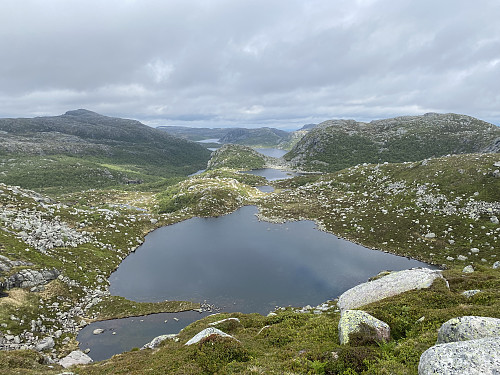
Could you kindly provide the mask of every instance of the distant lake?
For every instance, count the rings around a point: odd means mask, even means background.
[[[398,270],[427,265],[415,260],[368,249],[317,229],[312,221],[301,221],[278,224],[259,221],[256,216],[257,208],[253,206],[246,206],[228,215],[216,218],[193,218],[173,225],[160,228],[147,235],[144,244],[126,258],[109,278],[111,294],[137,301],[185,300],[197,302],[206,301],[219,307],[224,311],[267,314],[278,306],[295,306],[316,305],[338,296],[346,290],[366,280],[382,270]],[[100,360],[122,351],[141,346],[156,336],[172,332],[173,328],[164,323],[164,319],[152,315],[128,324],[115,321],[93,323],[78,335],[78,340],[82,342],[81,349],[91,348],[91,357]],[[116,335],[90,335],[94,328],[103,328],[103,324],[119,324],[120,328]],[[143,326],[147,327],[140,335],[132,333]],[[185,326],[193,320],[183,319]],[[195,313],[192,318],[201,317]],[[178,330],[184,326],[174,326]]]
[[[255,148],[256,151],[265,155],[271,157],[279,158],[285,155],[288,151],[275,148]]]
[[[300,175],[299,173],[270,168],[264,168],[262,169],[257,169],[246,171],[241,171],[245,173],[261,176],[264,177],[269,181],[272,181],[280,179],[285,179]]]

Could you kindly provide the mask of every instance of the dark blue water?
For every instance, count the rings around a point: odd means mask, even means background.
[[[138,301],[184,300],[199,302],[206,300],[228,311],[255,312],[266,314],[276,306],[298,306],[317,304],[337,296],[349,288],[386,269],[395,270],[426,265],[417,261],[365,248],[327,233],[316,230],[313,222],[305,221],[277,224],[259,222],[255,215],[257,208],[248,206],[240,209],[232,214],[217,218],[195,218],[173,225],[157,229],[146,237],[145,243],[134,253],[128,256],[110,278],[110,293]]]

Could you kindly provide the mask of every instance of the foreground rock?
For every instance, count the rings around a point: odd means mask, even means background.
[[[0,290],[9,290],[13,288],[32,288],[37,286],[46,284],[50,281],[56,279],[60,275],[60,271],[56,269],[46,269],[40,270],[24,269],[8,277],[5,281],[0,283]]]
[[[437,343],[439,344],[460,341],[493,337],[500,337],[500,319],[488,317],[472,316],[465,316],[451,319],[443,324],[438,331],[438,338]]]
[[[195,344],[199,342],[205,338],[210,336],[213,335],[217,335],[223,337],[227,337],[235,340],[238,341],[233,337],[216,328],[211,327],[203,330],[196,335],[188,341],[185,345],[189,346]]]
[[[341,318],[338,325],[340,344],[348,344],[353,334],[360,335],[361,340],[382,342],[383,341],[388,341],[390,337],[390,327],[384,322],[363,311],[357,310],[347,310],[342,312]]]
[[[65,357],[58,362],[62,367],[67,368],[74,365],[87,364],[93,362],[93,360],[86,354],[79,350],[75,350],[77,351],[72,351],[69,355]]]
[[[437,345],[432,347],[423,353],[420,359],[418,370],[419,375],[437,374],[444,375],[453,375],[462,374],[473,375],[477,374],[490,375],[496,375],[500,373],[500,337],[490,338],[462,341]]]
[[[344,292],[339,298],[337,305],[341,311],[351,309],[355,309],[368,304],[379,301],[383,299],[397,295],[410,290],[429,288],[437,278],[443,278],[441,271],[424,268],[417,268],[415,269],[405,270],[391,273],[378,279],[358,285]]]

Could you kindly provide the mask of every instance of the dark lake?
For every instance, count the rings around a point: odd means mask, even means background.
[[[256,216],[257,208],[253,206],[246,206],[231,214],[216,218],[194,218],[170,226],[159,228],[147,236],[143,245],[125,259],[109,279],[111,294],[137,301],[185,300],[214,304],[224,311],[256,312],[266,314],[278,306],[295,306],[316,305],[336,297],[346,290],[383,270],[398,270],[427,265],[414,260],[368,249],[316,229],[314,222],[304,221],[275,224],[259,221]],[[82,349],[91,348],[91,357],[95,360],[101,360],[134,347],[140,347],[158,335],[177,332],[186,325],[202,317],[198,312],[188,312],[174,325],[171,317],[165,325],[163,314],[94,323],[82,330],[78,337]],[[94,328],[106,328],[105,334],[91,335]]]

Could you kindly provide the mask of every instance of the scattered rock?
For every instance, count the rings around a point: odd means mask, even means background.
[[[421,355],[418,370],[418,375],[428,375],[432,374],[449,375],[467,374],[470,375],[488,374],[492,375],[497,374],[500,367],[500,337],[455,342],[436,345],[428,349]]]
[[[233,337],[223,332],[218,329],[211,327],[203,330],[196,335],[188,341],[185,345],[190,345],[198,343],[198,342],[207,337],[213,335],[218,335],[222,337],[226,337],[231,338],[237,340]]]
[[[480,289],[476,289],[474,290],[468,290],[463,292],[462,295],[466,297],[466,298],[470,298],[476,294],[482,291],[478,290]]]
[[[86,354],[79,350],[74,350],[76,351],[73,351],[67,356],[63,358],[58,362],[62,367],[67,368],[74,365],[85,364],[87,364],[93,362],[92,358],[90,357]]]
[[[467,257],[462,255],[458,255],[457,259],[461,261],[463,261],[467,260]]]
[[[494,216],[490,218],[490,221],[494,224],[499,224],[500,222],[497,216]],[[500,177],[500,172],[499,175]]]
[[[48,336],[50,337],[46,337],[38,342],[35,347],[35,350],[40,352],[45,350],[49,350],[53,348],[55,345],[55,343],[52,337]]]
[[[94,335],[98,335],[104,332],[104,329],[98,328],[96,329],[94,329],[93,332]]]
[[[372,337],[366,337],[367,340],[382,341],[388,341],[390,337],[390,327],[384,322],[361,310],[347,310],[343,311],[338,325],[340,344],[346,344],[349,342],[351,334],[365,334]],[[363,332],[363,326],[369,327],[368,332]]]
[[[500,336],[500,319],[488,317],[472,316],[465,316],[461,317],[450,319],[441,326],[438,332],[438,338],[437,342],[438,344],[451,342],[485,338],[497,336]]]
[[[495,269],[499,269],[500,267],[500,261],[496,261],[493,265],[492,268]]]
[[[4,282],[0,282],[0,290],[3,289],[8,290],[14,288],[31,288],[37,286],[46,284],[50,281],[56,279],[60,275],[60,271],[56,269],[33,270],[31,269],[24,269],[8,277]]]
[[[358,285],[344,292],[339,298],[337,304],[341,311],[360,307],[410,290],[426,288],[430,287],[434,281],[439,278],[444,279],[440,271],[423,268],[417,268],[413,269],[393,272],[388,275],[372,281]]]
[[[156,337],[151,341],[143,346],[140,350],[148,349],[152,349],[156,348],[164,341],[169,339],[172,340],[177,341],[179,340],[177,336],[179,335],[175,334],[167,334],[165,335],[161,335]]]
[[[467,265],[469,266],[464,267],[462,271],[464,273],[473,273],[474,271],[474,269],[472,265]]]

